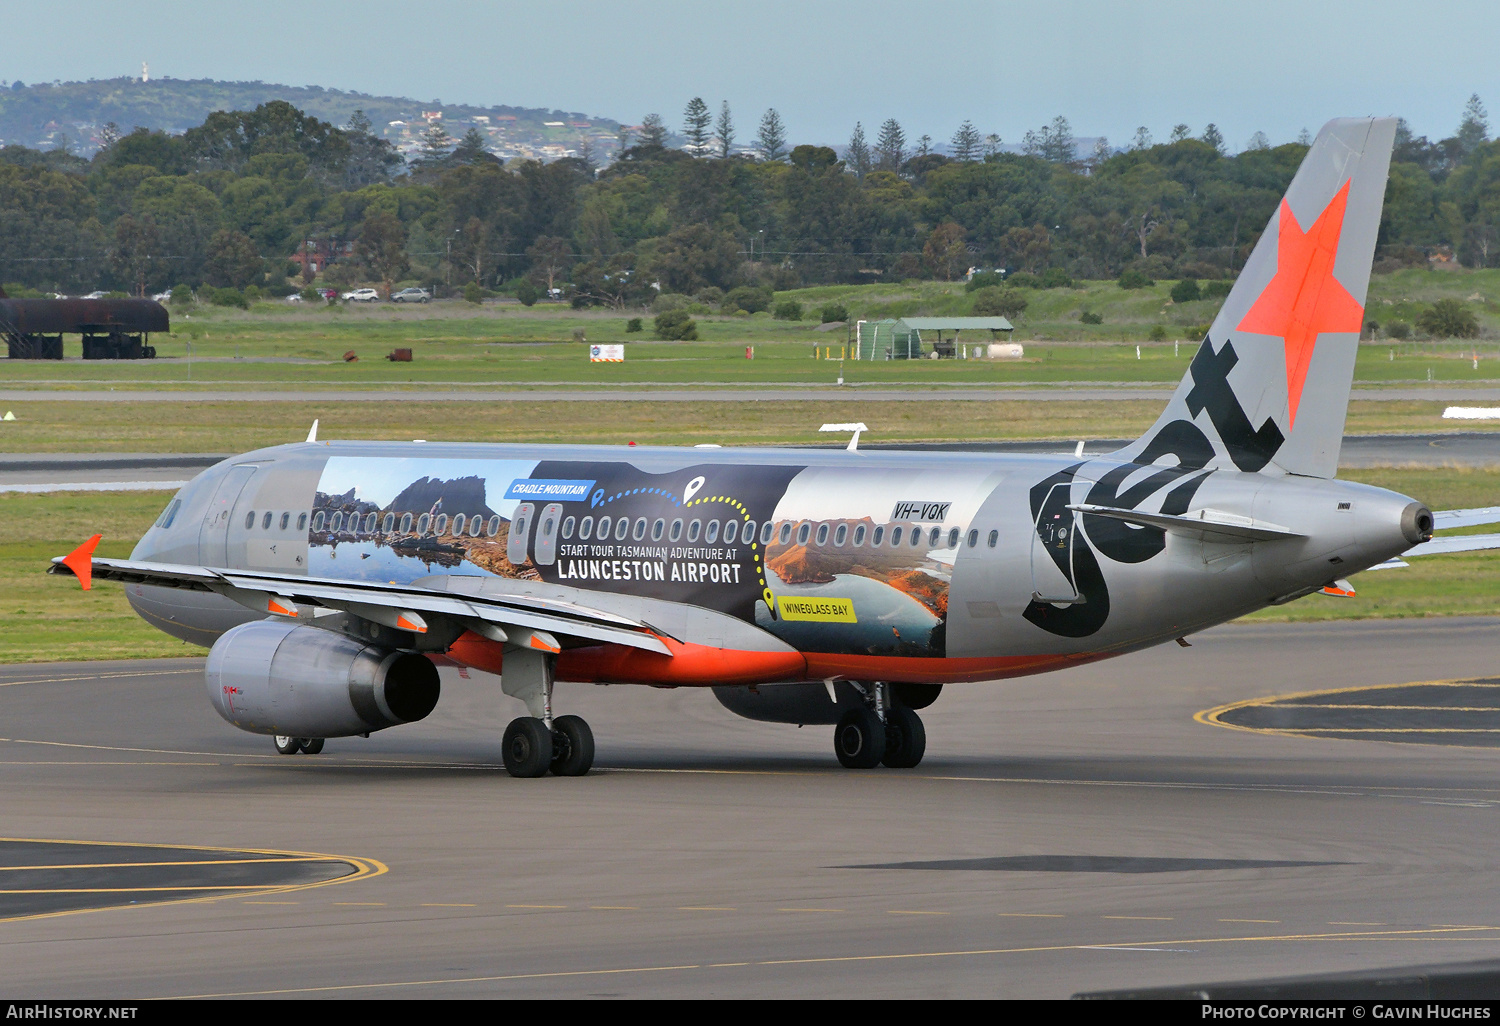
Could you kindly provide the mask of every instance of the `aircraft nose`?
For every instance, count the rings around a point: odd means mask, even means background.
[[[1401,529],[1404,536],[1409,542],[1416,544],[1430,540],[1433,535],[1434,520],[1431,511],[1423,504],[1413,501],[1404,508],[1401,517]]]

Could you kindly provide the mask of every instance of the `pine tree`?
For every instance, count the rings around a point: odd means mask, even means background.
[[[763,161],[780,161],[786,154],[786,139],[785,128],[779,113],[773,108],[766,111],[761,120],[755,146],[759,152]]]
[[[858,178],[862,178],[871,170],[871,153],[865,137],[861,123],[857,122],[849,142],[846,153],[846,162],[848,166]]]
[[[617,147],[617,153],[621,153],[630,148],[633,140],[633,134],[631,128],[623,124],[618,126],[616,137]]]
[[[419,155],[417,163],[424,167],[434,167],[444,162],[452,146],[452,139],[440,121],[432,123],[422,134]]]
[[[660,115],[653,113],[644,116],[641,126],[639,146],[644,147],[664,147],[666,143],[667,129]]]
[[[456,164],[471,165],[482,161],[485,156],[484,140],[476,128],[471,126],[467,131],[451,154],[451,161]]]
[[[1256,131],[1247,144],[1247,150],[1266,150],[1270,148],[1269,140],[1266,134],[1262,131]]]
[[[950,143],[950,151],[954,160],[967,162],[976,160],[981,157],[981,136],[971,122],[965,120],[954,135]]]
[[[926,157],[931,151],[931,139],[930,135],[924,134],[919,138],[916,157]]]
[[[1488,124],[1487,113],[1477,93],[1471,95],[1465,106],[1461,122],[1456,134],[1462,152],[1466,155],[1470,154],[1481,144],[1488,140]]]
[[[371,121],[362,109],[356,109],[351,116],[345,130],[352,135],[370,135],[373,126]]]
[[[1153,144],[1151,133],[1146,126],[1139,126],[1136,131],[1131,144],[1131,150],[1145,150],[1151,148]]]
[[[1216,152],[1222,154],[1224,150],[1224,142],[1222,134],[1214,123],[1209,123],[1206,127],[1202,137],[1203,141],[1213,147]]]
[[[1175,144],[1191,137],[1191,129],[1184,123],[1175,124],[1169,139],[1170,144]]]
[[[1312,142],[1312,137],[1308,129],[1305,127],[1300,131],[1296,141],[1300,145],[1310,147]]]
[[[882,126],[876,145],[876,169],[899,172],[906,158],[904,132],[895,118],[889,118]]]
[[[728,159],[735,139],[735,131],[730,108],[727,100],[721,102],[721,108],[715,126],[715,133],[718,140],[718,154],[721,159]]]
[[[990,133],[984,138],[984,147],[983,156],[987,159],[999,154],[1002,140],[998,134]]]
[[[690,100],[685,109],[683,134],[687,141],[686,149],[695,156],[703,156],[707,152],[710,135],[711,113],[705,102],[698,96]]]

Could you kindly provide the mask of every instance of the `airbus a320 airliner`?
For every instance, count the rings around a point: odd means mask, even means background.
[[[503,763],[514,776],[586,774],[594,758],[593,734],[579,716],[554,715],[553,681],[709,688],[728,709],[755,720],[834,725],[834,750],[845,767],[916,767],[927,745],[918,710],[937,699],[943,684],[1035,674],[1149,647],[1308,594],[1430,539],[1434,516],[1413,498],[1335,477],[1395,127],[1393,118],[1331,121],[1319,134],[1161,417],[1137,442],[1104,457],[987,454],[307,441],[243,454],[203,472],[176,495],[127,560],[91,558],[97,536],[51,569],[124,583],[134,610],[164,632],[206,646],[209,699],[239,729],[274,736],[282,753],[320,752],[326,737],[359,736],[428,716],[440,698],[439,663],[499,674],[499,689],[527,705],[502,736]]]

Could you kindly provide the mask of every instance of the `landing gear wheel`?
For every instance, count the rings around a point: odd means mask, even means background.
[[[848,711],[842,716],[835,730],[835,750],[840,763],[847,768],[872,768],[879,764],[885,752],[886,742],[885,726],[873,711],[863,708],[855,708]]]
[[[546,774],[552,761],[553,749],[551,733],[541,719],[533,717],[521,717],[512,721],[503,735],[502,756],[505,767],[512,776],[522,778],[540,777]]]
[[[304,738],[300,740],[300,749],[304,754],[313,755],[320,754],[323,750],[325,742],[325,738]]]
[[[886,746],[882,761],[888,768],[913,768],[919,764],[925,752],[926,739],[924,725],[916,713],[904,707],[898,706],[888,710],[885,723],[886,733]]]
[[[275,748],[278,753],[284,755],[296,755],[301,749],[301,739],[293,737],[277,735],[274,739]]]
[[[581,776],[586,774],[591,767],[594,757],[595,748],[593,735],[586,721],[577,716],[565,715],[554,719],[552,734],[553,749],[550,769],[553,774],[561,776]]]

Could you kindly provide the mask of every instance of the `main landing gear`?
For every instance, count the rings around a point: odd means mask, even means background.
[[[555,656],[520,648],[508,648],[503,656],[502,691],[526,702],[530,715],[513,720],[505,730],[502,742],[502,758],[506,769],[514,777],[541,777],[549,772],[561,776],[581,776],[587,774],[594,760],[595,744],[591,729],[581,717],[568,715],[553,718],[551,704]]]
[[[292,755],[302,753],[313,755],[321,754],[326,740],[322,738],[301,738],[277,735],[274,739],[275,748],[280,755]]]
[[[918,765],[925,753],[926,740],[924,724],[913,710],[893,700],[887,682],[853,683],[865,698],[866,706],[849,709],[841,718],[835,729],[834,742],[835,752],[842,766],[858,769],[872,768],[882,763],[891,768],[912,768]]]

